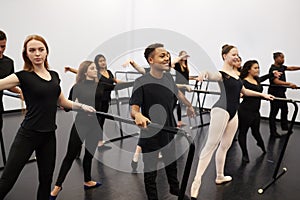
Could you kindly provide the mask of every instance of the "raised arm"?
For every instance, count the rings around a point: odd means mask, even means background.
[[[129,59],[123,64],[121,65],[124,67],[126,67],[130,64],[135,70],[142,74],[145,74],[146,72],[145,68],[138,65],[134,60],[130,59]]]
[[[74,68],[67,66],[63,69],[65,69],[65,72],[69,72],[67,71],[77,74],[78,72],[78,70]]]
[[[186,54],[185,55],[179,56],[172,60],[171,63],[171,67],[174,68],[176,63],[177,63],[184,58],[188,58],[190,56]]]

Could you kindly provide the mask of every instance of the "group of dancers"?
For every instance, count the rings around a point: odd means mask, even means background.
[[[83,188],[88,189],[99,187],[101,183],[92,179],[91,174],[92,159],[97,148],[104,148],[103,131],[104,118],[96,114],[96,111],[108,112],[110,95],[115,83],[120,83],[107,68],[106,60],[103,55],[97,55],[94,61],[85,61],[81,63],[78,69],[66,68],[66,70],[76,73],[76,82],[72,88],[68,99],[64,97],[60,87],[60,79],[58,74],[49,68],[47,58],[50,50],[44,38],[38,35],[30,35],[25,40],[22,54],[24,62],[24,69],[0,79],[0,90],[11,89],[21,94],[26,104],[27,112],[10,149],[7,161],[0,179],[0,200],[4,198],[11,189],[32,153],[35,150],[39,175],[39,184],[37,194],[37,200],[56,199],[62,190],[62,185],[84,141],[85,143],[85,152],[83,160],[84,181]],[[151,68],[141,68],[143,75],[135,80],[129,103],[131,108],[131,116],[141,130],[136,153],[143,152],[145,191],[149,200],[158,200],[156,183],[157,165],[160,153],[165,164],[170,194],[179,196],[179,182],[177,176],[177,164],[175,155],[176,147],[174,140],[174,135],[165,131],[147,128],[149,122],[156,123],[170,127],[181,127],[185,124],[181,120],[181,105],[184,103],[188,117],[195,117],[195,112],[193,106],[185,96],[183,90],[178,88],[188,88],[189,72],[187,61],[188,55],[184,50],[179,55],[172,63],[170,55],[162,43],[150,44],[145,50],[143,55]],[[238,128],[240,129],[238,139],[242,149],[243,161],[249,162],[249,158],[246,145],[246,135],[250,126],[259,147],[266,152],[262,138],[259,132],[259,111],[261,98],[272,101],[276,95],[263,94],[260,82],[264,78],[259,78],[259,66],[257,61],[251,60],[246,62],[240,71],[241,60],[237,48],[232,45],[223,45],[221,55],[224,62],[219,72],[202,71],[196,79],[197,81],[210,80],[218,81],[221,93],[220,97],[211,109],[209,131],[206,143],[200,154],[195,177],[191,186],[190,195],[185,195],[184,199],[198,199],[202,176],[216,150],[216,184],[221,184],[231,181],[232,177],[224,174],[224,168],[227,151],[231,145]],[[58,177],[52,192],[51,186],[55,164],[56,150],[55,122],[57,106],[61,106],[66,110],[74,110],[78,111],[71,130],[66,154],[61,165]],[[283,65],[283,54],[279,53],[280,61],[276,61],[278,55],[274,56],[275,62],[267,76],[275,84],[282,84],[286,81],[284,70],[299,70],[300,67],[287,67]],[[284,109],[284,105],[279,105],[274,102],[272,114],[277,113],[280,108]],[[169,71],[173,66],[178,74],[175,82]],[[177,103],[178,113],[178,122],[176,122],[173,112]],[[134,155],[132,167],[136,167],[137,159]],[[133,60],[128,62],[135,67],[140,68]],[[295,84],[289,83],[289,87],[295,88]],[[243,100],[240,106],[240,97],[242,93]],[[252,116],[247,110],[251,107]],[[286,129],[284,121],[282,128]]]

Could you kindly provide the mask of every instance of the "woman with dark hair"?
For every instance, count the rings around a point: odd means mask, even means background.
[[[179,55],[172,63],[172,68],[173,66],[176,72],[176,78],[175,80],[176,84],[180,84],[189,85],[189,70],[188,63],[187,59],[189,56],[186,51],[181,51],[180,50]],[[177,123],[177,127],[181,127],[186,125],[182,122],[181,117],[181,104],[178,100],[177,107],[177,117],[178,121]],[[185,89],[180,89],[180,90],[184,95],[185,93]]]
[[[260,111],[259,113],[261,102],[261,98],[257,97],[252,97],[244,96],[239,108],[238,114],[239,122],[239,131],[238,140],[243,153],[242,162],[249,162],[249,158],[247,148],[247,132],[250,127],[252,131],[252,134],[256,140],[258,145],[261,149],[264,154],[266,151],[264,143],[259,130],[260,126]],[[240,78],[242,79],[244,87],[253,91],[262,92],[263,88],[260,83],[268,79],[270,74],[265,75],[260,78],[259,75],[259,63],[255,60],[250,60],[245,63],[241,71]]]
[[[95,57],[94,62],[95,64],[99,73],[98,72],[99,82],[100,82],[106,85],[114,85],[114,83],[121,83],[121,81],[116,79],[110,70],[107,69],[107,67],[106,58],[101,54],[99,54]],[[109,105],[111,100],[111,90],[105,90],[104,93],[100,103],[99,111],[107,113],[109,109]],[[104,145],[105,141],[103,139],[103,130],[105,119],[104,117],[98,116],[98,120],[101,128],[102,134],[101,132],[99,141],[98,145],[98,148],[103,149],[111,149],[111,147],[109,146]]]
[[[107,67],[106,58],[101,54],[99,54],[95,56],[94,62],[98,71],[98,76],[99,82],[112,87],[115,83],[119,83],[123,82],[115,78],[111,71],[107,69]],[[98,106],[99,111],[107,113],[109,109],[109,105],[111,100],[111,90],[113,90],[113,86],[110,90],[105,90],[102,99],[101,97],[101,102],[99,102],[99,108]],[[112,147],[104,145],[105,141],[103,139],[103,130],[105,119],[106,118],[99,116],[101,115],[97,115],[98,121],[100,125],[101,129],[100,137],[99,139],[98,146],[100,150],[111,149]],[[77,69],[69,67],[65,67],[65,72],[69,71],[76,74],[78,71]]]
[[[82,144],[85,140],[85,154],[83,159],[84,181],[84,189],[89,189],[97,187],[102,184],[98,182],[92,181],[91,176],[91,169],[93,156],[98,144],[99,136],[99,124],[96,115],[94,115],[83,113],[78,113],[76,116],[75,121],[72,127],[69,140],[67,151],[61,166],[60,170],[55,186],[50,195],[50,199],[54,200],[62,189],[62,185],[68,173],[77,154],[81,149]],[[98,72],[96,66],[93,62],[89,61],[85,61],[80,64],[77,75],[76,80],[76,84],[72,88],[69,96],[72,100],[91,105],[94,105],[97,111],[102,97],[104,92],[104,86],[98,82]]]
[[[191,195],[192,199],[196,199],[198,195],[201,184],[202,175],[203,175],[209,164],[214,152],[217,149],[215,157],[216,161],[216,175],[215,184],[221,184],[232,181],[232,176],[224,176],[224,168],[227,151],[231,145],[238,126],[238,119],[237,112],[240,100],[240,93],[247,96],[257,96],[268,99],[273,99],[273,96],[249,90],[244,87],[239,77],[235,72],[234,65],[238,58],[238,51],[236,47],[231,45],[224,45],[222,48],[222,58],[224,61],[223,68],[217,73],[207,72],[200,73],[197,80],[202,81],[205,79],[218,81],[220,86],[221,94],[219,100],[212,106],[209,130],[207,140],[200,154],[196,173],[191,188]]]
[[[66,99],[61,91],[59,77],[57,73],[49,69],[49,65],[47,59],[49,52],[48,46],[45,40],[41,36],[35,35],[31,35],[26,38],[23,46],[23,50],[22,54],[24,62],[23,70],[15,73],[5,78],[0,80],[0,90],[7,89],[17,86],[21,88],[27,108],[27,111],[24,119],[11,146],[6,165],[0,179],[0,199],[3,199],[12,188],[25,165],[34,151],[36,156],[39,175],[39,183],[37,197],[38,200],[42,200],[49,199],[49,194],[51,190],[51,185],[53,173],[55,165],[56,153],[56,136],[55,138],[57,105],[72,109],[80,109],[91,112],[95,112],[95,108],[83,104]]]

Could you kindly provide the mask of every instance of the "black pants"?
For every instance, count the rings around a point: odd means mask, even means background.
[[[5,148],[3,136],[2,130],[3,128],[3,117],[1,111],[0,114],[0,144],[2,156],[3,163],[5,166],[6,162],[6,157]]]
[[[105,119],[106,118],[99,115],[97,115],[98,122],[101,128],[100,136],[99,140],[103,140],[103,132],[104,132],[103,130]],[[101,102],[101,104],[100,111],[106,113],[108,112],[109,108],[109,101],[105,101]]]
[[[158,200],[158,197],[156,184],[157,170],[158,154],[159,150],[154,152],[153,149],[149,148],[143,146],[142,149],[143,154],[144,170],[144,180],[145,188],[148,199],[149,200]],[[168,181],[170,188],[170,193],[178,195],[179,193],[179,183],[177,177],[177,164],[175,154],[175,147],[173,143],[170,147],[165,147],[161,149],[162,156],[164,162],[166,166],[165,169],[167,176]]]
[[[178,121],[181,121],[181,117],[182,119],[181,114],[182,116],[181,108],[181,104],[179,101],[177,104],[177,115]]]
[[[56,141],[55,132],[39,133],[34,133],[30,131],[20,128],[13,142],[9,152],[8,159],[1,177],[0,182],[0,199],[2,200],[12,188],[25,165],[34,151],[36,155],[38,169],[39,183],[37,196],[37,200],[48,200],[51,189],[52,178],[55,165],[56,149]]]
[[[270,101],[271,109],[270,107],[269,122],[269,126],[271,135],[276,133],[276,117],[279,111],[280,108],[281,110],[281,129],[284,130],[288,130],[288,121],[287,117],[288,113],[288,106],[286,101],[279,101],[273,100],[275,101]],[[282,98],[286,98],[285,94],[284,96],[283,94]]]
[[[177,105],[177,115],[178,121],[181,121],[182,117],[182,113],[181,109],[182,105],[181,101],[178,100]],[[185,95],[185,90],[180,90],[184,95]]]
[[[264,148],[264,143],[262,137],[260,133],[260,115],[259,111],[257,112],[252,112],[245,110],[239,110],[238,114],[239,122],[239,131],[238,138],[239,144],[242,150],[243,155],[248,155],[247,146],[247,133],[249,128],[251,128],[252,134],[255,139],[256,139],[257,143],[257,145],[263,148]]]
[[[62,163],[57,180],[55,185],[61,187],[78,153],[81,149],[83,143],[85,140],[85,152],[83,160],[84,182],[92,181],[91,175],[92,159],[98,144],[99,136],[98,131],[99,133],[99,126],[97,120],[86,121],[88,120],[82,118],[82,121],[77,123],[75,122],[72,127],[70,136],[68,144],[67,152]]]

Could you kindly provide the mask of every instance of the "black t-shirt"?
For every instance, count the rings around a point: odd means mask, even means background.
[[[241,112],[241,110],[249,112],[259,112],[260,107],[261,103],[261,98],[259,97],[244,96],[243,99],[243,100],[240,105],[239,109]],[[248,80],[243,80],[243,84],[245,88],[255,91],[260,92],[264,91],[260,83],[256,84],[253,84],[247,81]]]
[[[149,72],[136,80],[133,87],[133,91],[132,95],[130,99],[130,105],[138,105],[141,109],[142,114],[146,117],[150,119],[152,123],[160,124],[165,126],[174,127],[176,126],[176,122],[173,113],[174,106],[177,100],[178,89],[170,73],[165,73],[161,79],[154,78]],[[157,130],[141,130],[140,144],[147,146],[151,145],[152,148],[159,148],[169,143],[173,138],[173,134]]]
[[[189,84],[189,72],[187,68],[183,68],[185,69],[183,71],[179,63],[176,63],[174,68],[176,71],[176,78],[175,80],[177,84]]]
[[[69,95],[69,99],[73,101],[75,101],[77,99],[79,103],[82,103],[91,106],[93,106],[96,110],[100,110],[101,104],[102,103],[100,103],[103,96],[104,90],[104,85],[102,85],[99,81],[98,83],[93,80],[85,80],[83,81],[75,84],[71,89]]]
[[[220,87],[221,94],[219,99],[213,106],[213,107],[217,107],[225,109],[229,114],[231,119],[233,118],[237,111],[240,103],[240,94],[243,84],[242,86],[242,82],[240,79],[236,79],[233,77],[222,71],[219,72],[223,75],[222,76],[223,80],[218,82]]]
[[[98,83],[93,80],[85,80],[83,81],[75,84],[71,89],[69,95],[69,99],[73,101],[77,100],[80,103],[86,104],[87,105],[92,106],[97,110],[99,111],[101,107],[101,99],[103,95],[104,91],[104,85],[99,82]],[[95,128],[93,129],[99,129],[100,127],[98,122],[96,118],[96,114],[89,113],[85,112],[79,112],[76,116],[76,120],[75,120],[77,127],[78,131],[82,129],[81,128],[77,126],[79,125],[93,127]]]
[[[2,60],[1,58],[0,61],[0,79],[2,79],[13,73],[14,73],[14,65],[13,60],[6,56],[3,56]],[[3,97],[3,91],[0,91],[0,96],[1,100],[0,107],[0,114],[4,111],[2,99]]]
[[[269,73],[269,77],[270,85],[274,85],[274,79],[276,78],[273,73],[273,71],[277,70],[278,72],[282,72],[281,77],[280,75],[279,80],[284,81],[286,81],[286,79],[285,71],[287,68],[288,67],[284,65],[276,66],[274,64],[270,66]],[[278,87],[270,86],[268,90],[268,93],[278,97],[284,97],[285,95],[286,88],[284,87]]]
[[[49,70],[51,77],[50,81],[43,79],[34,72],[29,72],[24,70],[15,73],[19,80],[20,84],[19,86],[22,90],[27,109],[25,117],[21,125],[24,129],[31,130],[38,132],[49,132],[53,131],[57,128],[56,123],[56,118],[57,104],[58,98],[61,92],[59,75],[56,72]]]
[[[114,84],[114,77],[111,71],[109,70],[107,70],[107,71],[109,75],[109,77],[107,78],[103,76],[100,73],[99,76],[99,82],[102,82],[103,84],[112,85]],[[108,101],[108,103],[111,99],[111,90],[105,90],[104,95],[103,93],[102,101]]]

